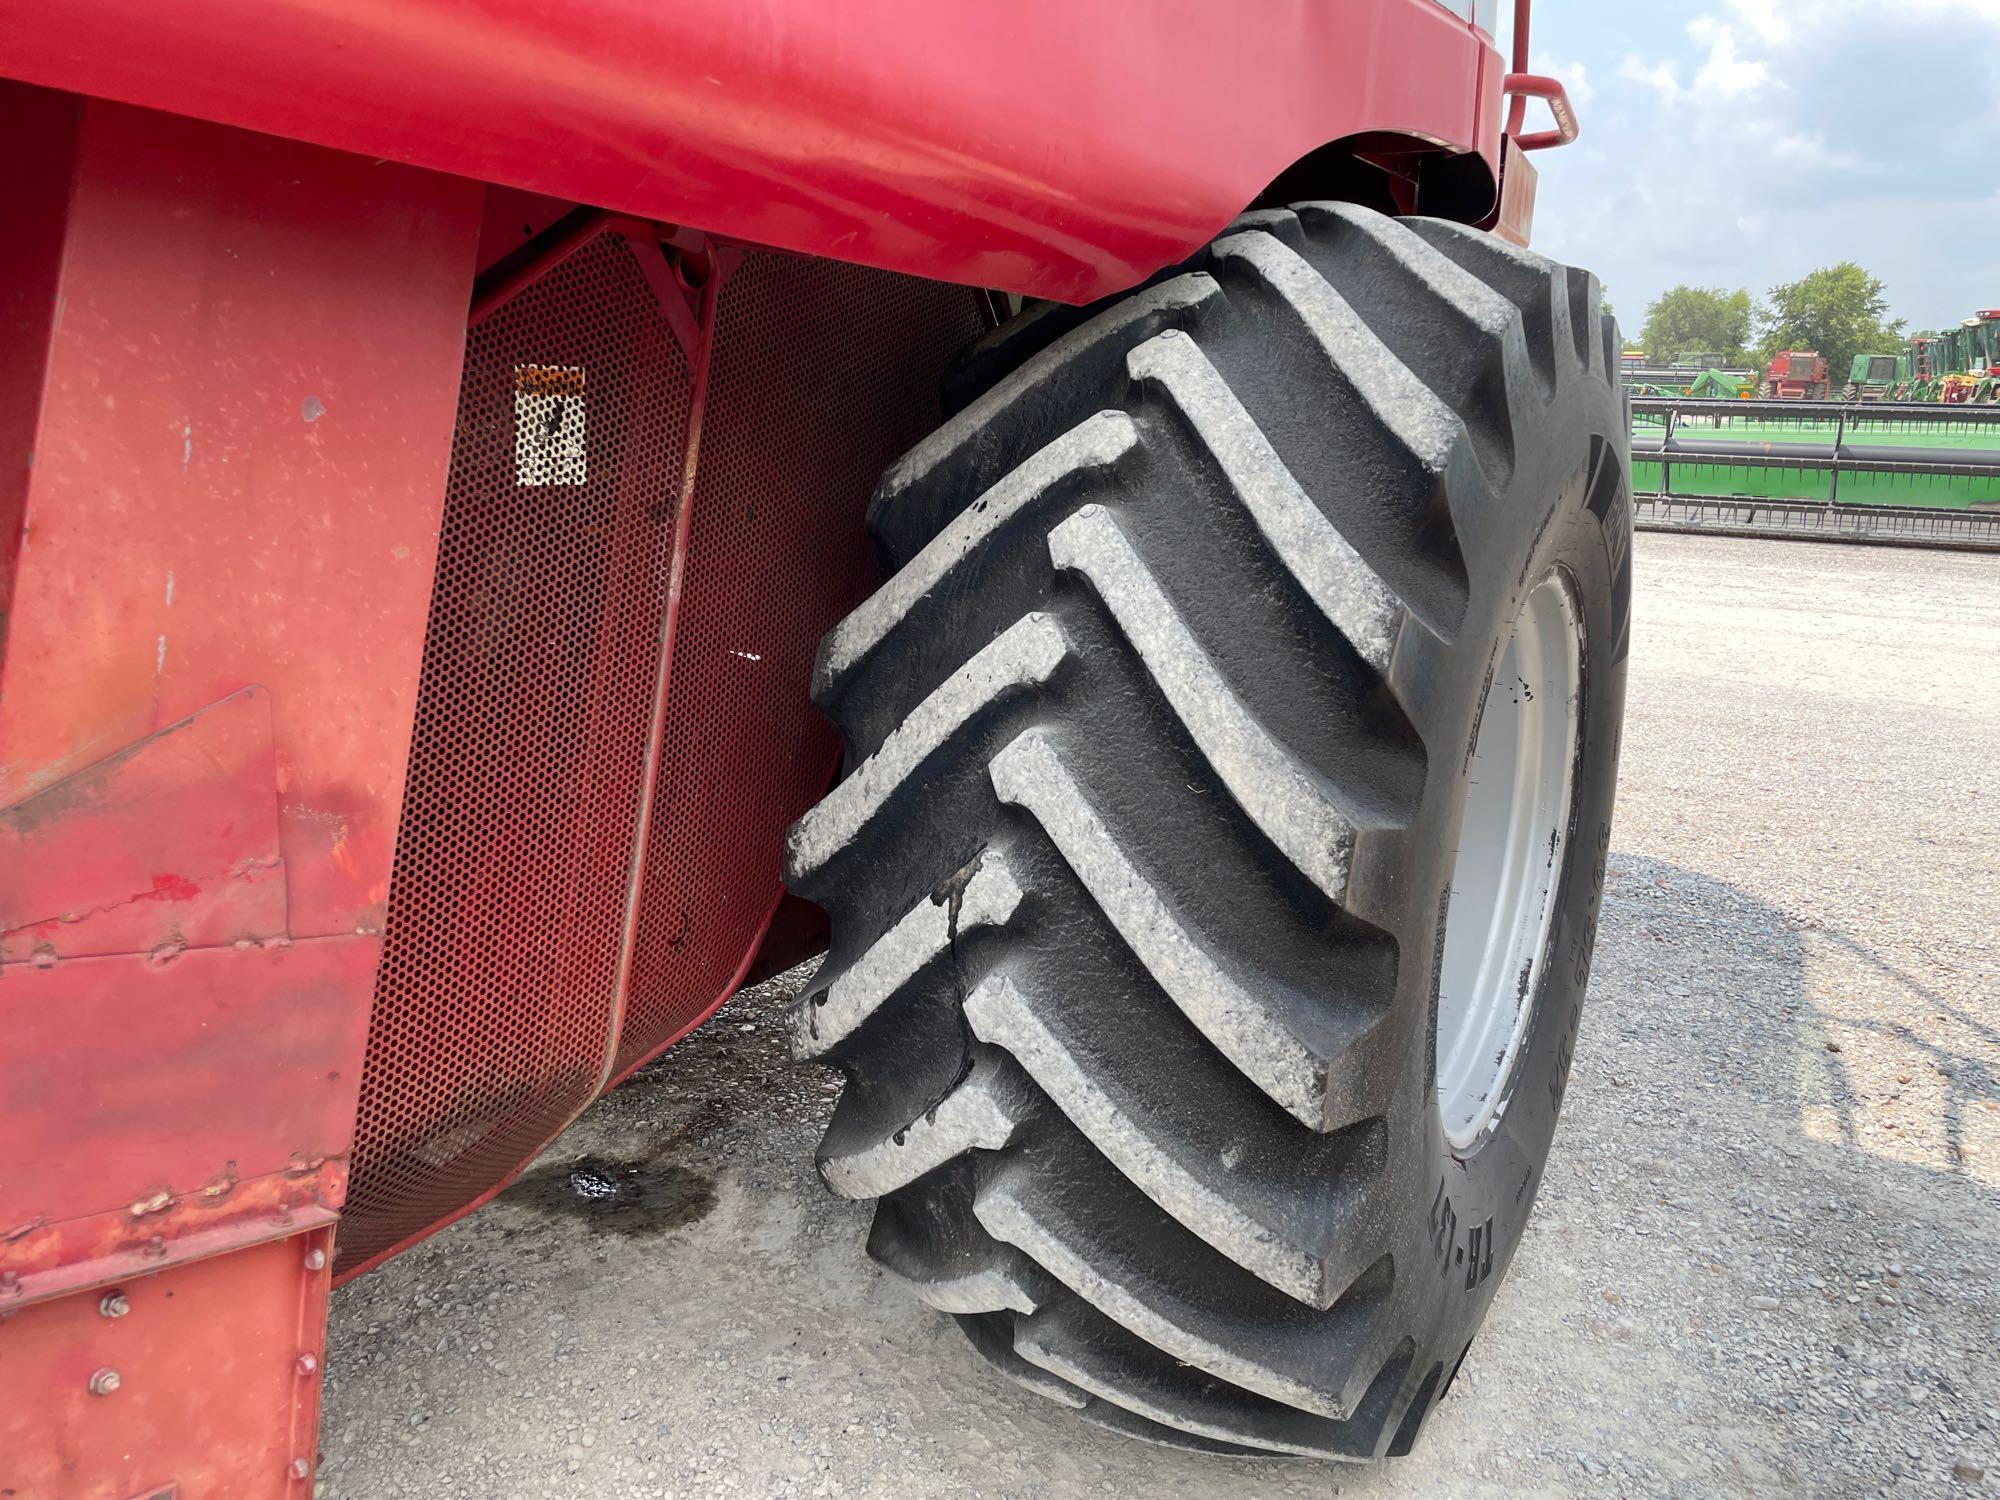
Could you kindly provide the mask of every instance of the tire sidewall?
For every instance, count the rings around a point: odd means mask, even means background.
[[[1423,673],[1455,696],[1450,762],[1432,764],[1448,776],[1425,820],[1437,831],[1409,852],[1424,867],[1405,888],[1434,890],[1440,919],[1428,939],[1428,1025],[1424,1030],[1421,1190],[1406,1201],[1414,1220],[1402,1261],[1415,1271],[1405,1291],[1429,1302],[1436,1353],[1449,1365],[1461,1356],[1512,1260],[1540,1187],[1569,1078],[1590,970],[1610,839],[1630,634],[1631,500],[1621,404],[1603,381],[1577,369],[1548,404],[1505,493],[1490,495],[1482,545],[1468,551],[1470,607],[1448,670]],[[1580,624],[1582,683],[1568,829],[1526,1030],[1504,1089],[1501,1115],[1469,1150],[1459,1151],[1446,1140],[1436,1098],[1435,1047],[1442,938],[1471,750],[1493,673],[1527,593],[1557,569],[1568,583]]]

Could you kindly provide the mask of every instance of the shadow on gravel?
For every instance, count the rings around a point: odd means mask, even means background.
[[[2000,1095],[2000,1073],[1990,1061],[1938,1045],[1904,1022],[1850,1017],[1843,1026],[1893,1041],[1918,1054],[1947,1084],[1942,1130],[1953,1163],[1963,1164],[1966,1154],[1967,1105],[1977,1100],[1990,1100]],[[1994,1055],[2000,1055],[2000,1033],[1901,969],[1842,934],[1821,930],[1814,932],[1815,940],[1839,951],[1866,968],[1883,984],[1903,989],[1920,999],[1937,1021],[1946,1021],[1982,1039]],[[1843,1119],[1843,1135],[1849,1144],[1857,1144],[1851,1117]]]
[[[796,976],[752,990],[592,1109],[501,1202],[337,1297],[329,1440],[337,1500],[358,1500],[514,1465],[505,1494],[719,1493],[810,1497],[838,1480],[847,1493],[1210,1496],[1618,1492],[1679,1495],[1935,1493],[1958,1452],[1984,1452],[1984,1409],[2000,1404],[1987,1338],[2000,1319],[1986,1257],[2000,1232],[2000,1200],[1956,1157],[1992,1078],[1983,1026],[1860,945],[1723,882],[1654,859],[1613,855],[1577,1063],[1540,1206],[1487,1327],[1411,1458],[1374,1470],[1219,1459],[1154,1448],[1092,1428],[992,1373],[942,1316],[921,1308],[863,1257],[866,1212],[827,1196],[812,1177],[812,1145],[833,1099],[828,1073],[787,1063],[781,1022]],[[1856,995],[1864,981],[1894,1001],[1828,1015],[1826,995]],[[1902,1131],[1885,1134],[1883,1092],[1906,1073]],[[616,1200],[638,1188],[634,1220]]]
[[[1858,1150],[1872,1166],[1964,1182],[1968,1112],[2000,1092],[1994,1063],[1937,1034],[1952,1030],[2000,1049],[2000,1033],[1863,944],[1812,919],[1772,907],[1740,887],[1645,856],[1613,855],[1606,892],[1597,973],[1585,1026],[1616,1026],[1615,1045],[1681,1043],[1663,1052],[1698,1089],[1727,1084],[1733,1108],[1785,1136],[1831,1150]],[[1931,1168],[1885,1156],[1865,1140],[1867,1109],[1885,1103],[1910,1105],[1929,1117],[1898,1128],[1897,1134],[1938,1142],[1944,1159]],[[1849,999],[1872,989],[1881,1016],[1828,1009],[1832,998]],[[1640,1083],[1614,1068],[1610,1082],[1617,1089]]]
[[[1978,1130],[1995,1087],[1988,1026],[1860,942],[1730,884],[1662,861],[1625,854],[1612,857],[1589,1007],[1545,1195],[1510,1287],[1504,1334],[1530,1346],[1556,1328],[1593,1335],[1581,1352],[1561,1351],[1541,1379],[1564,1398],[1602,1407],[1594,1463],[1651,1452],[1642,1483],[1662,1480],[1731,1492],[1767,1484],[1820,1493],[1869,1493],[1946,1479],[1957,1447],[1978,1448],[1999,1392],[1988,1340],[1999,1314],[1987,1248],[2000,1233],[1991,1133]],[[1541,1353],[1495,1339],[1474,1348],[1481,1369]],[[1602,1378],[1620,1393],[1607,1399],[1590,1387]]]

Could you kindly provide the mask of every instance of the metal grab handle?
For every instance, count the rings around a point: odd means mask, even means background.
[[[1580,133],[1579,124],[1562,82],[1555,77],[1523,73],[1511,73],[1504,76],[1503,95],[1517,99],[1516,114],[1509,124],[1518,148],[1525,152],[1567,145],[1575,141]],[[1557,124],[1554,130],[1525,133],[1517,133],[1526,98],[1540,98],[1546,100]]]

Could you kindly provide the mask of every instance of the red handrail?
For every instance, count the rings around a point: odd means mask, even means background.
[[[1503,84],[1503,94],[1514,99],[1507,130],[1520,150],[1531,151],[1567,145],[1578,139],[1580,130],[1576,115],[1561,81],[1553,77],[1518,72],[1507,74]],[[1547,100],[1557,128],[1552,130],[1522,133],[1521,126],[1525,118],[1526,101],[1531,97]],[[1526,9],[1526,0],[1522,0],[1522,9]]]

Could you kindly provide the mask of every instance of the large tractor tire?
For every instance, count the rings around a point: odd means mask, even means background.
[[[791,887],[831,912],[834,948],[795,1018],[797,1050],[846,1074],[819,1166],[835,1193],[878,1201],[868,1250],[1012,1377],[1116,1430],[1196,1448],[1362,1458],[1405,1451],[1455,1372],[1517,1247],[1544,1171],[1581,1012],[1608,845],[1628,641],[1630,502],[1617,338],[1592,278],[1456,225],[1312,203],[1248,216],[1190,265],[1059,333],[1031,318],[1027,357],[1011,362],[1006,331],[978,356],[994,381],[883,478],[868,521],[894,576],[822,643],[814,695],[848,736],[847,775],[789,835]]]

